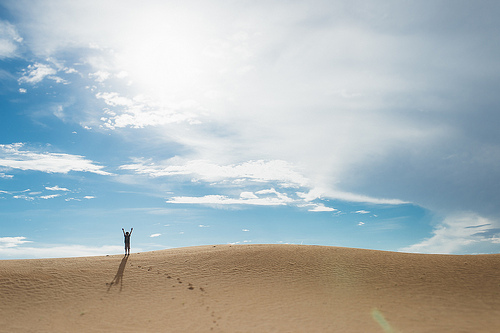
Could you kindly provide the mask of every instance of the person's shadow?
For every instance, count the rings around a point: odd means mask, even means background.
[[[108,292],[109,292],[112,286],[115,285],[120,285],[120,291],[121,293],[123,282],[123,276],[126,265],[128,258],[128,257],[129,256],[125,255],[122,260],[120,264],[117,272],[113,280],[109,283]]]

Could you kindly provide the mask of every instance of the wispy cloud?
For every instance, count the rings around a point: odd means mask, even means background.
[[[483,217],[473,213],[459,213],[447,217],[440,223],[436,227],[432,232],[432,236],[416,244],[401,249],[399,250],[405,252],[428,253],[457,254],[496,253],[500,242],[500,224],[496,221]]]
[[[158,237],[162,235],[161,233],[154,233],[156,234],[151,234],[149,237],[153,238]]]
[[[262,160],[250,161],[238,164],[220,165],[204,160],[183,160],[179,158],[174,158],[158,164],[138,158],[135,163],[121,166],[120,169],[133,171],[139,174],[144,174],[153,177],[180,176],[189,176],[197,180],[208,182],[224,182],[241,183],[246,181],[259,183],[274,182],[279,182],[282,186],[291,187],[303,186],[309,183],[307,179],[299,173],[293,170],[293,166],[289,163],[279,160],[266,161]]]
[[[20,199],[28,201],[42,200],[46,200],[53,199],[69,195],[72,191],[66,188],[62,188],[57,185],[53,187],[44,186],[43,190],[37,191],[32,191],[31,189],[10,191],[0,190],[0,193],[6,194],[11,198],[16,199]],[[82,199],[90,200],[97,198],[94,196],[88,195],[81,197],[67,197],[63,200],[68,201],[82,201]],[[52,193],[55,191],[59,192],[61,193]]]
[[[10,58],[18,56],[18,48],[21,44],[23,42],[23,38],[19,35],[15,27],[11,24],[7,22],[0,20],[0,59],[5,58]]]
[[[62,195],[60,194],[51,194],[53,195],[48,195],[40,196],[41,199],[51,199],[56,198]]]
[[[22,194],[23,195],[13,195],[13,198],[16,199],[20,199],[28,201],[32,201],[36,199],[34,197]]]
[[[82,156],[60,153],[56,153],[33,151],[23,148],[25,144],[19,143],[12,144],[0,144],[0,166],[8,168],[24,170],[30,170],[51,173],[67,173],[71,171],[88,172],[104,175],[111,175],[102,169],[105,167],[98,165]]]
[[[269,206],[274,206],[285,205],[292,200],[291,199],[277,198],[237,198],[232,198],[222,195],[208,195],[200,197],[174,197],[166,201],[167,203],[182,204],[192,204],[215,205],[246,205]]]
[[[62,188],[57,185],[56,186],[50,187],[46,186],[45,188],[46,190],[55,191],[63,191],[67,192],[70,191],[70,190],[66,188]]]
[[[94,79],[96,82],[100,82],[101,83],[105,81],[111,77],[111,73],[108,73],[110,72],[100,70],[94,73],[90,73],[89,76],[89,77]]]
[[[336,199],[351,202],[370,203],[377,204],[400,205],[410,203],[407,201],[396,199],[382,198],[347,192],[342,191],[325,189],[324,196],[332,199]]]

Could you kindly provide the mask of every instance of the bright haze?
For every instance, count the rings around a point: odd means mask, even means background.
[[[329,245],[394,251],[459,254],[500,252],[500,94],[500,4],[494,1],[40,1],[5,0],[0,5],[0,255],[1,259],[101,255],[123,253],[122,227],[128,230],[133,226],[132,252],[208,244],[284,243]]]

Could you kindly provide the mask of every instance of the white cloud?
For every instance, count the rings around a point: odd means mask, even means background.
[[[145,174],[152,177],[173,176],[190,176],[202,181],[211,182],[220,182],[229,181],[236,182],[249,181],[261,183],[272,182],[277,182],[283,186],[305,186],[309,181],[299,173],[293,170],[293,166],[289,163],[280,160],[266,161],[262,160],[250,161],[238,164],[220,165],[204,160],[192,160],[183,162],[180,158],[174,158],[158,164],[139,159],[133,164],[123,165],[119,169],[127,170],[131,170],[139,174]]]
[[[173,197],[165,202],[167,203],[180,204],[192,204],[215,205],[246,205],[269,206],[276,206],[288,204],[294,200],[287,197],[278,197],[252,198],[232,198],[222,195],[207,195],[200,197]]]
[[[201,123],[198,119],[198,114],[200,110],[200,106],[194,101],[190,100],[186,100],[179,103],[161,103],[152,100],[141,95],[131,98],[125,97],[116,92],[98,92],[95,97],[103,100],[108,105],[114,109],[107,110],[101,120],[105,128],[112,129],[129,127],[134,128],[142,128],[150,126],[155,127],[179,123],[194,124]]]
[[[9,23],[4,21],[0,21],[0,59],[5,58],[9,58],[16,57],[18,52],[18,46],[23,42],[23,38],[20,37],[16,29],[13,25]]]
[[[103,99],[106,104],[112,106],[132,106],[134,103],[134,101],[126,97],[120,96],[118,93],[114,92],[110,92],[112,93],[97,93],[96,96],[99,99]]]
[[[151,234],[150,237],[153,238],[158,237],[162,235],[161,233],[154,233],[156,234]]]
[[[314,212],[333,212],[338,210],[330,207],[323,206],[325,205],[323,204],[310,204],[308,205],[313,207],[309,209],[309,211]]]
[[[240,197],[232,197],[224,195],[209,195],[197,197],[179,196],[175,196],[166,201],[167,203],[176,204],[192,204],[211,205],[215,206],[236,205],[272,206],[280,206],[284,205],[302,207],[308,208],[308,211],[315,212],[337,212],[338,210],[334,208],[328,207],[321,203],[315,203],[308,201],[304,201],[304,199],[299,197],[294,198],[285,193],[282,193],[273,188],[251,192],[245,191],[240,193]]]
[[[274,196],[274,195],[279,199],[283,200],[285,202],[292,202],[294,201],[290,199],[287,194],[278,192],[278,191],[273,188],[269,189],[266,189],[254,192],[257,194],[261,196],[269,195]]]
[[[498,244],[500,244],[500,223],[473,213],[461,213],[449,216],[436,226],[432,233],[431,237],[424,240],[419,243],[401,249],[399,250],[405,252],[428,253],[451,254],[464,254],[487,253],[498,252]]]
[[[145,110],[140,107],[142,106],[134,106],[119,114],[107,115],[107,117],[102,117],[101,119],[104,123],[104,127],[111,129],[128,127],[137,128],[143,128],[149,126],[160,126],[168,124],[181,123],[181,122],[194,123],[196,117],[191,114],[183,114],[164,109],[154,110]]]
[[[24,193],[29,192],[32,190],[30,189],[25,189],[27,190],[17,191],[8,191],[0,190],[0,193],[12,194],[17,193]]]
[[[18,236],[20,237],[0,237],[0,252],[2,248],[3,249],[7,248],[11,248],[27,243],[31,243],[31,241],[26,240],[26,237]]]
[[[278,192],[273,188],[269,189],[266,189],[257,191],[256,194],[264,195],[267,194],[274,194],[279,195],[280,193]]]
[[[46,200],[56,198],[61,196],[63,194],[60,194],[40,195],[44,193],[40,191],[32,191],[29,189],[21,191],[6,191],[0,190],[0,193],[3,193],[11,195],[13,199],[22,199],[28,201],[33,201],[37,199],[42,199]],[[64,190],[55,186],[54,188],[46,187],[44,188],[52,191],[56,190],[60,191],[64,191]],[[68,199],[65,200],[68,201]],[[66,194],[65,192],[64,195]]]
[[[204,228],[208,228],[211,226],[207,225],[203,225],[201,224],[197,227]]]
[[[0,190],[0,194],[1,193],[7,194],[11,196],[15,199],[20,199],[28,201],[33,201],[37,199],[42,199],[46,200],[56,198],[62,196],[63,194],[58,194],[40,195],[44,192],[38,191],[32,191],[29,189],[21,191],[8,191]],[[67,198],[66,201],[75,200],[79,200],[77,199],[71,198]],[[58,191],[66,191],[64,190],[59,188]],[[50,190],[50,189],[46,187],[47,190]],[[53,189],[52,189],[53,192],[55,190]],[[65,196],[67,194],[65,193],[64,193]]]
[[[25,195],[14,195],[13,198],[16,199],[22,199],[27,201],[31,201],[35,200],[35,198]]]
[[[97,72],[89,74],[89,77],[94,79],[96,81],[101,83],[105,81],[110,78],[111,74],[111,73],[104,71],[97,71]]]
[[[307,202],[322,198],[326,198],[339,200],[351,202],[370,203],[375,204],[383,204],[394,205],[407,204],[408,202],[402,200],[396,199],[391,199],[379,198],[347,192],[337,190],[333,188],[328,188],[323,185],[312,188],[307,193],[303,192],[296,192],[296,194]]]
[[[369,211],[363,210],[359,210],[354,213],[361,214],[368,214],[371,212]]]
[[[66,188],[62,188],[57,185],[56,186],[50,187],[46,186],[45,189],[51,191],[70,191],[70,190]]]
[[[336,199],[344,201],[366,203],[381,204],[396,205],[407,204],[410,202],[404,200],[396,199],[379,198],[370,196],[353,193],[335,190],[325,190],[324,196],[332,199]]]
[[[17,47],[15,44],[8,40],[3,39],[5,40],[0,40],[0,58],[13,57],[15,56]]]
[[[366,223],[363,222],[360,222],[359,221],[358,226],[362,226]]]
[[[7,179],[11,179],[15,176],[12,175],[9,175],[4,173],[0,173],[0,178]]]
[[[96,197],[94,196],[84,196],[84,199],[93,199]]]
[[[26,150],[23,150],[23,143],[15,143],[6,145],[0,144],[0,166],[14,169],[40,171],[50,173],[67,173],[71,171],[89,172],[104,175],[110,175],[110,173],[103,171],[103,167],[95,164],[93,161],[88,160],[81,156],[59,153],[38,152]]]
[[[41,199],[50,199],[55,198],[61,196],[60,194],[55,194],[51,195],[48,195],[40,196]]]
[[[46,78],[48,78],[59,83],[66,83],[66,80],[54,75],[57,74],[57,70],[46,64],[36,63],[32,65],[28,65],[27,69],[24,71],[23,76],[19,78],[19,82],[22,83],[36,84],[42,81]]]

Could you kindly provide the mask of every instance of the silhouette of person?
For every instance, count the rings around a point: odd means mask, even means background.
[[[126,233],[122,227],[122,230],[124,234],[125,251],[125,255],[129,255],[130,253],[130,240],[131,234],[133,230],[133,228],[132,227],[129,234],[128,230]]]

